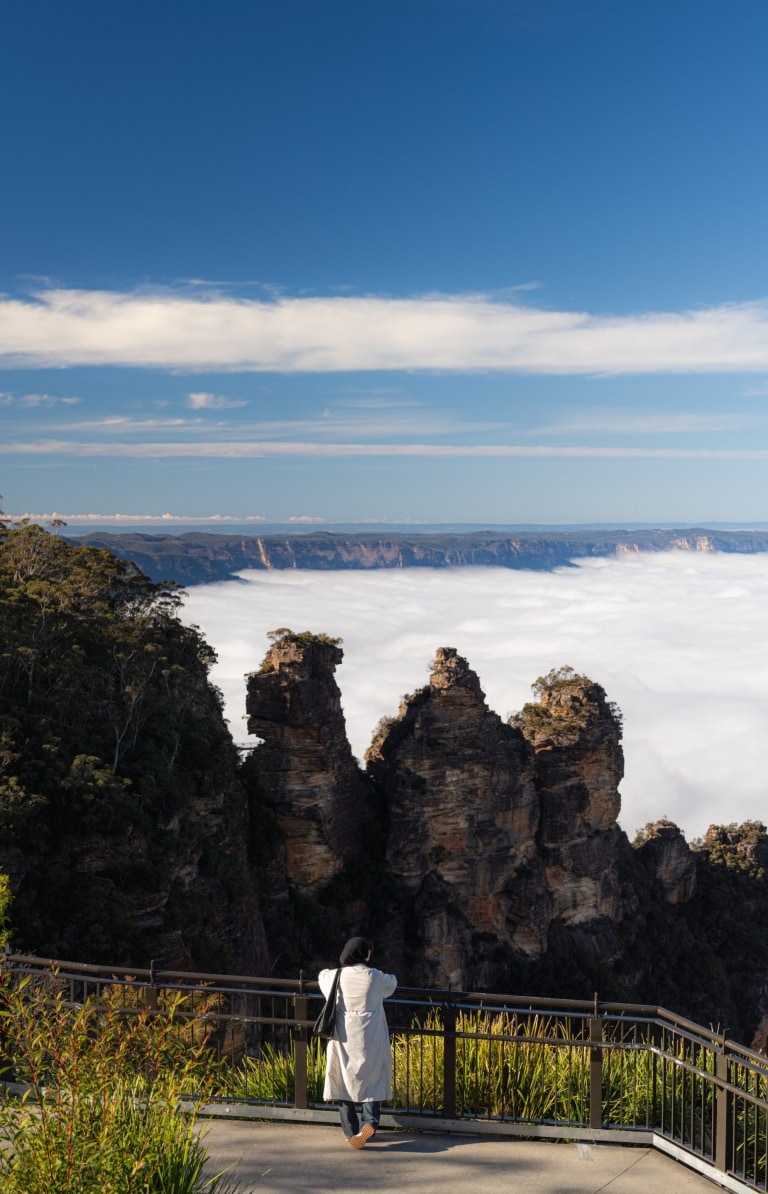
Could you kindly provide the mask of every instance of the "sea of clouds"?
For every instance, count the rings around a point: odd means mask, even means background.
[[[358,572],[243,572],[241,580],[189,589],[183,619],[199,626],[220,657],[212,678],[224,694],[226,711],[236,742],[246,743],[244,674],[257,669],[269,645],[266,632],[280,626],[343,637],[344,661],[337,673],[352,749],[361,759],[380,716],[395,714],[401,695],[425,684],[436,647],[455,646],[479,675],[490,708],[505,717],[531,699],[530,686],[537,677],[566,663],[598,681],[623,711],[626,772],[622,785],[622,827],[628,832],[665,815],[681,826],[689,840],[704,833],[709,824],[767,818],[765,747],[768,708],[768,557],[680,553],[590,560],[546,573],[487,568]]]

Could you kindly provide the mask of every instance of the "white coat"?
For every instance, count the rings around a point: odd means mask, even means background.
[[[334,1038],[328,1041],[325,1083],[323,1097],[325,1101],[349,1101],[358,1103],[369,1100],[384,1101],[392,1096],[392,1063],[388,1028],[382,1002],[396,990],[397,978],[361,963],[341,969]],[[336,973],[335,968],[322,970],[318,979],[321,990],[327,999]]]

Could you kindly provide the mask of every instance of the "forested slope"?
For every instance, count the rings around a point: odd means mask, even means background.
[[[220,697],[207,678],[214,655],[197,630],[183,626],[177,617],[178,595],[173,586],[152,584],[136,567],[105,550],[70,545],[32,524],[0,532],[0,867],[10,874],[15,894],[13,916],[16,946],[55,956],[144,964],[154,957],[171,962],[254,967],[264,959],[262,933],[247,856],[247,794],[239,778],[238,757],[223,719]]]

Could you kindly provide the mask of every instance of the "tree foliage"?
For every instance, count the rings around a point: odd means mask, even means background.
[[[294,645],[307,646],[314,644],[338,646],[343,642],[343,638],[330,636],[322,632],[314,633],[308,630],[297,632],[287,627],[280,627],[267,632],[267,638],[274,644],[288,643]]]
[[[121,893],[138,888],[157,890],[164,865],[184,828],[173,823],[218,757],[234,752],[222,715],[220,696],[207,680],[215,655],[196,628],[185,627],[178,618],[179,588],[149,581],[134,565],[102,550],[70,545],[35,525],[0,529],[0,862],[13,850],[35,860],[22,881],[17,900],[18,944],[55,956],[136,957],[136,935]],[[82,859],[86,839],[99,859]]]

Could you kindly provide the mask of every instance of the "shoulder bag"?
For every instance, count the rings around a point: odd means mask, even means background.
[[[332,1039],[334,1034],[336,1015],[336,1002],[341,972],[340,968],[336,974],[329,994],[321,1011],[316,1020],[312,1030],[313,1034],[322,1039]]]

